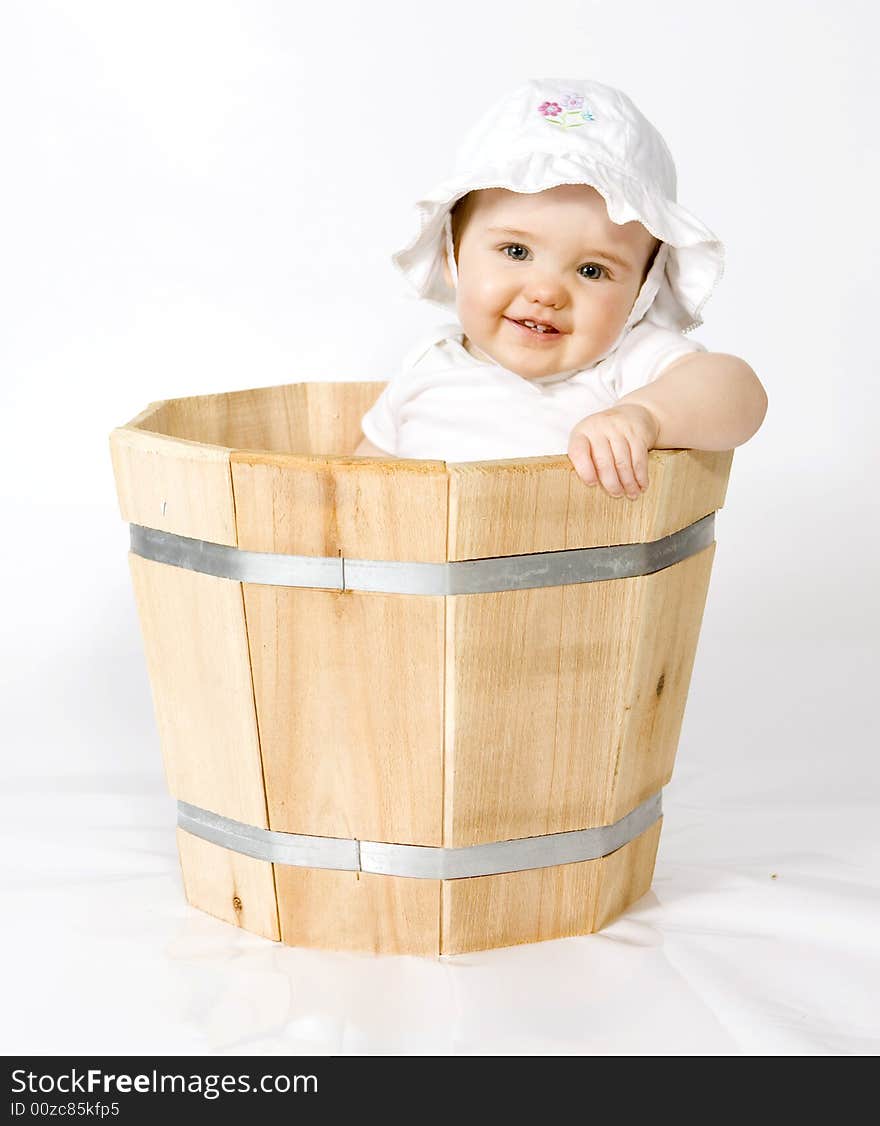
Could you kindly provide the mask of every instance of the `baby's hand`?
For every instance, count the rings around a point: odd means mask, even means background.
[[[568,454],[580,478],[587,485],[601,484],[611,496],[620,497],[624,493],[633,501],[648,487],[648,451],[654,446],[659,434],[659,423],[655,415],[643,405],[620,403],[613,407],[584,418],[572,430],[569,442]]]

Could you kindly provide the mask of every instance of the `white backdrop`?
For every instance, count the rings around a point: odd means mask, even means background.
[[[388,257],[411,237],[413,200],[447,173],[460,134],[487,102],[528,76],[590,77],[624,88],[665,136],[677,161],[680,199],[726,242],[727,270],[696,335],[709,349],[742,355],[758,372],[771,400],[764,428],[735,455],[727,503],[717,519],[716,561],[653,891],[617,934],[642,921],[668,953],[697,886],[711,891],[706,920],[732,912],[717,871],[798,869],[818,912],[821,888],[857,887],[860,904],[876,904],[877,725],[870,666],[877,656],[877,485],[878,365],[875,352],[878,167],[876,9],[867,3],[562,0],[542,6],[517,0],[448,0],[426,16],[410,2],[316,4],[179,0],[6,0],[0,18],[2,376],[5,634],[2,654],[7,854],[21,899],[14,948],[18,964],[64,958],[127,970],[136,949],[144,984],[127,1039],[102,1040],[101,1004],[81,1050],[284,1051],[478,1050],[859,1052],[879,1043],[876,1019],[858,1007],[877,943],[866,922],[826,938],[824,948],[797,960],[783,938],[762,955],[764,965],[800,965],[815,994],[804,1019],[792,1017],[805,986],[796,977],[772,1016],[732,1000],[750,995],[749,963],[719,961],[713,996],[724,1036],[632,1033],[626,1003],[604,1007],[605,1034],[559,1040],[548,1017],[512,1043],[500,1023],[469,1024],[464,1003],[447,1041],[416,1015],[389,1031],[362,1014],[357,1037],[316,1013],[291,1007],[247,1040],[217,1036],[197,1011],[157,1013],[149,1002],[174,944],[151,912],[163,903],[170,928],[205,927],[206,941],[262,953],[265,946],[179,905],[172,831],[127,564],[127,530],[117,512],[107,434],[156,399],[312,379],[386,379],[421,329],[447,317],[410,299]],[[24,991],[7,1051],[70,1051],[83,1028],[58,1016],[75,989],[63,967],[37,1003]],[[487,954],[484,972],[538,975],[551,973],[547,948]],[[289,987],[303,965],[344,975],[363,962],[271,948]],[[766,934],[817,935],[816,923],[785,900]],[[568,958],[590,967],[608,937],[563,942]],[[821,918],[847,918],[848,901],[833,898]],[[560,983],[559,1006],[576,1004]]]

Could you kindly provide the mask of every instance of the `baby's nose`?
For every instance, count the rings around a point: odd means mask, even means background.
[[[559,279],[544,275],[543,277],[531,279],[529,283],[525,288],[525,295],[529,302],[560,309],[567,301],[567,294],[565,286]]]

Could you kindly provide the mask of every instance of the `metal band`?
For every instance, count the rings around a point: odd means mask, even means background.
[[[380,561],[334,557],[314,557],[250,551],[130,524],[131,552],[147,559],[237,581],[268,585],[405,594],[454,595],[535,588],[640,576],[662,570],[708,547],[714,540],[714,511],[694,523],[666,537],[652,542],[525,554],[441,563]]]
[[[614,824],[586,829],[456,848],[398,844],[295,834],[262,829],[236,821],[183,802],[178,802],[178,827],[207,841],[257,859],[291,866],[352,871],[424,879],[459,879],[540,868],[597,859],[615,851],[653,825],[662,814],[660,790]]]

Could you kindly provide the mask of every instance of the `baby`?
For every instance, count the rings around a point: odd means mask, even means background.
[[[421,297],[456,312],[459,320],[437,328],[411,352],[362,421],[363,438],[354,454],[464,461],[566,454],[586,485],[600,484],[611,496],[635,499],[648,487],[648,451],[653,448],[730,449],[747,441],[761,425],[768,405],[764,389],[748,363],[732,355],[713,353],[683,334],[702,324],[701,311],[723,273],[723,247],[714,234],[675,202],[676,172],[666,143],[625,94],[604,85],[584,80],[531,80],[497,103],[472,127],[459,152],[456,173],[419,202],[419,235],[392,258]]]

